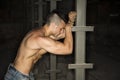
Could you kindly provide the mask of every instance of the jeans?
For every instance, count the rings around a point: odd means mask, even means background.
[[[4,80],[34,80],[33,75],[29,74],[30,75],[25,75],[20,72],[14,68],[14,67],[11,63],[8,68],[8,70],[4,78]]]

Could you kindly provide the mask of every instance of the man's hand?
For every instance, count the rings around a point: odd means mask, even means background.
[[[68,15],[69,19],[68,23],[72,25],[73,25],[76,18],[77,14],[75,11],[71,11],[71,13],[70,11]]]
[[[57,36],[56,37],[52,35],[49,37],[55,40],[59,40],[65,38],[65,30],[64,29],[60,31],[62,32]]]

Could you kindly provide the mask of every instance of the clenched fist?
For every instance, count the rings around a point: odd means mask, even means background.
[[[73,24],[74,24],[75,18],[76,20],[77,13],[75,11],[71,11],[71,13],[70,11],[68,15],[69,19],[68,23]]]

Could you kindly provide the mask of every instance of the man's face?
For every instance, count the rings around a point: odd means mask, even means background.
[[[54,34],[55,32],[54,36],[56,37],[62,33],[65,28],[65,24],[66,25],[64,21],[62,19],[60,23],[55,29],[55,30]]]

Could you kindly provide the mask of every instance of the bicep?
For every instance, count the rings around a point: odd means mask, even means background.
[[[47,37],[41,37],[37,38],[38,47],[39,46],[49,52],[55,54],[62,54],[66,53],[66,49],[65,45],[61,42],[57,41]]]

